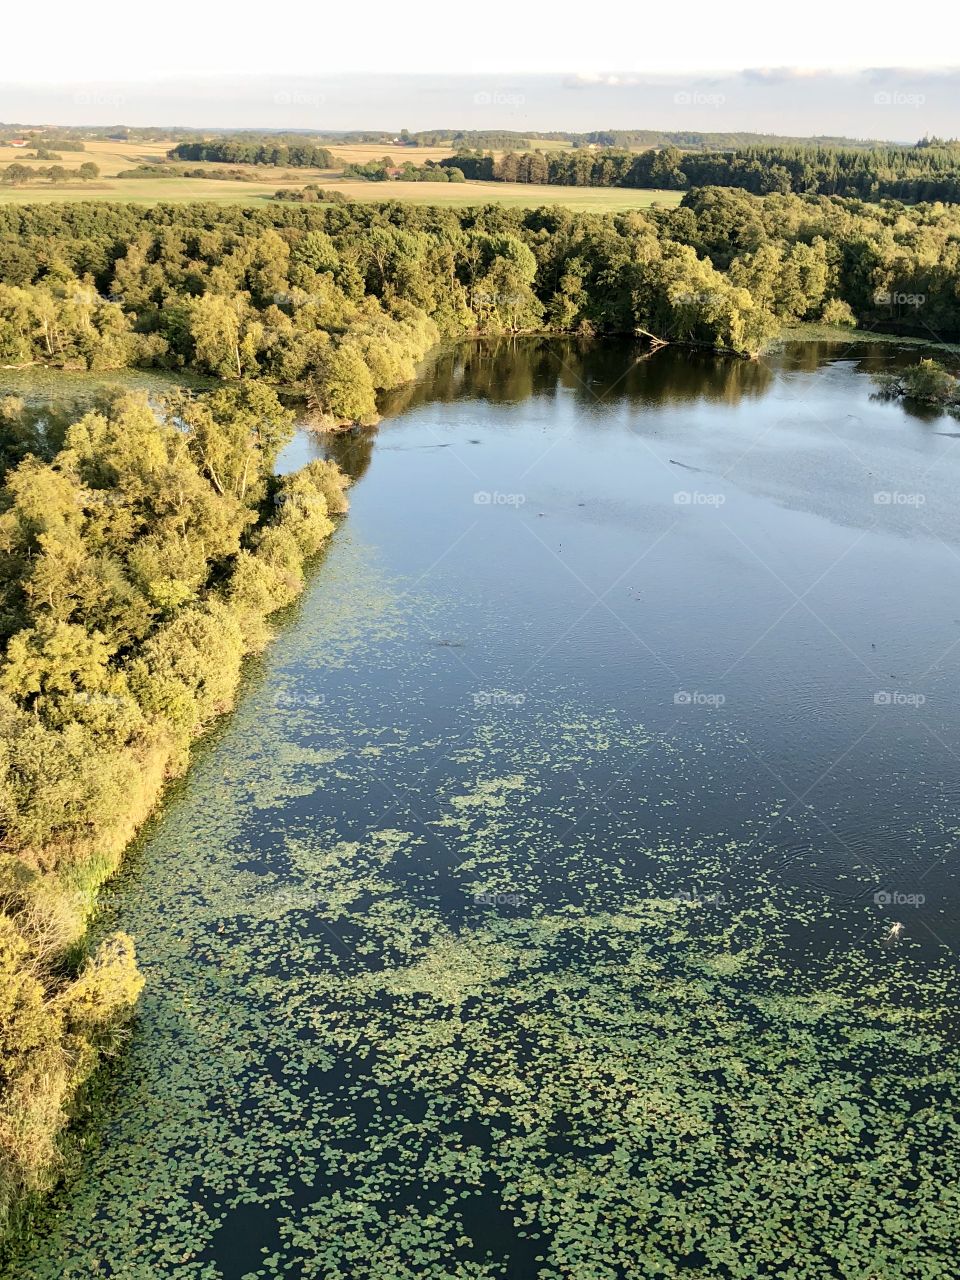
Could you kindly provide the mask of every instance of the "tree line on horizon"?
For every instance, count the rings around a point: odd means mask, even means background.
[[[871,200],[894,199],[909,203],[960,200],[960,146],[943,143],[906,148],[902,147],[847,148],[818,146],[772,146],[713,152],[685,153],[675,146],[636,152],[611,149],[509,152],[499,156],[477,150],[460,152],[438,163],[457,168],[471,180],[568,186],[682,190],[705,186],[733,187],[759,195],[772,193],[830,195]]]
[[[183,141],[174,146],[168,153],[168,159],[195,162],[202,161],[222,163],[272,166],[329,168],[333,166],[334,159],[330,151],[324,147],[305,141],[280,141],[267,137],[255,137],[245,138],[232,137],[199,141]]]
[[[686,151],[727,150],[760,146],[790,146],[801,145],[867,149],[897,145],[889,141],[829,135],[783,135],[749,131],[714,131],[642,129],[605,129],[586,131],[437,128],[420,130],[398,129],[335,130],[242,128],[216,131],[191,126],[55,126],[50,144],[63,149],[79,146],[86,140],[160,141],[170,138],[187,141],[268,138],[276,144],[312,142],[321,145],[356,143],[439,147],[450,145],[463,149],[526,150],[538,141],[563,142],[574,148],[592,146],[628,150],[638,150],[674,146]],[[46,130],[35,126],[0,122],[0,134],[47,136]]]

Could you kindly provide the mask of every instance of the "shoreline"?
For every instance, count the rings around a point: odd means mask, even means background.
[[[146,718],[140,739],[97,741],[97,752],[116,760],[137,782],[126,790],[113,822],[98,833],[81,828],[5,854],[6,893],[15,909],[1,942],[11,946],[4,972],[21,985],[24,1001],[35,988],[41,1004],[45,1080],[38,1085],[15,1059],[0,1105],[5,1142],[4,1222],[0,1225],[0,1273],[31,1237],[52,1193],[70,1179],[98,1098],[105,1095],[110,1066],[121,1052],[145,982],[136,962],[134,939],[121,932],[95,929],[100,892],[123,867],[126,855],[162,808],[172,786],[192,768],[195,749],[234,712],[247,667],[275,638],[267,621],[298,601],[306,586],[305,569],[327,545],[347,508],[348,478],[331,463],[315,461],[272,481],[274,502],[264,506],[227,578],[211,578],[193,609],[195,631],[180,637],[202,667],[194,722],[182,723],[163,705],[144,704]],[[24,953],[17,922],[41,909],[58,913],[63,934],[40,968]],[[143,649],[149,654],[150,639],[177,632],[178,618],[187,626],[188,610],[153,630]],[[34,1089],[40,1087],[44,1108],[37,1113]]]

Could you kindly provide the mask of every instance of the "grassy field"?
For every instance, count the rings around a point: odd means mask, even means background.
[[[515,208],[557,204],[575,211],[616,212],[659,205],[674,206],[680,202],[681,192],[606,188],[581,188],[519,184],[468,182],[459,184],[345,181],[306,175],[298,182],[282,181],[275,175],[266,182],[250,183],[201,179],[159,178],[100,180],[95,182],[19,187],[0,187],[0,203],[28,204],[91,200],[127,201],[143,204],[209,201],[226,204],[256,205],[268,201],[279,186],[294,187],[315,180],[355,201],[377,201],[394,200],[452,207],[496,203]]]
[[[566,140],[558,139],[531,139],[531,149],[547,152],[568,151],[572,150],[572,144]]]

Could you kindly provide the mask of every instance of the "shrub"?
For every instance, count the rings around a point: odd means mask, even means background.
[[[361,351],[353,343],[345,342],[322,352],[310,382],[310,402],[338,424],[375,422],[377,415],[374,379]]]
[[[190,743],[234,703],[244,656],[266,643],[268,615],[293,601],[302,589],[304,559],[318,551],[346,506],[345,479],[332,463],[315,461],[298,474],[273,480],[268,470],[288,428],[288,415],[264,383],[228,389],[170,408],[176,426],[159,418],[142,397],[121,397],[66,428],[64,447],[47,461],[29,455],[8,476],[0,501],[0,610],[9,638],[0,666],[0,1003],[0,1239],[57,1176],[59,1139],[75,1099],[104,1054],[116,1051],[142,985],[130,939],[118,933],[77,966],[73,963],[97,886],[115,870],[126,844],[157,803],[166,780],[186,767]],[[3,405],[7,421],[21,421],[23,405]]]
[[[857,323],[853,310],[847,302],[837,298],[833,298],[827,301],[821,314],[821,322],[828,325],[855,328]]]
[[[232,706],[240,676],[243,646],[239,624],[235,613],[217,600],[186,610],[160,628],[144,645],[142,653],[131,667],[130,686],[145,715],[152,720],[165,722],[192,737]]]
[[[921,403],[951,409],[960,408],[960,380],[933,359],[921,359],[918,364],[896,373],[876,375],[876,380],[881,389],[881,393],[889,397],[901,397]]]

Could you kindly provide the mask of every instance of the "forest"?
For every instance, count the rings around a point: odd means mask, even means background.
[[[168,154],[169,160],[199,161],[272,166],[329,168],[334,164],[330,150],[306,140],[285,142],[275,137],[260,136],[179,142]]]
[[[960,332],[960,216],[955,207],[774,194],[762,198],[727,189],[703,188],[686,193],[680,207],[610,215],[576,214],[557,208],[511,210],[496,206],[455,210],[386,203],[375,206],[281,201],[255,209],[199,204],[148,208],[104,203],[0,208],[0,361],[6,365],[50,364],[75,370],[152,366],[227,378],[260,378],[291,394],[308,397],[331,422],[371,421],[376,413],[376,392],[411,378],[416,363],[437,340],[473,334],[536,331],[645,334],[658,340],[694,343],[742,354],[755,354],[787,324],[811,321],[862,325],[945,336]]]
[[[713,185],[742,189],[755,194],[784,193],[835,195],[873,200],[889,198],[908,203],[928,201],[956,201],[960,195],[960,145],[926,140],[914,147],[880,146],[857,148],[817,145],[760,145],[724,151],[688,153],[673,145],[638,152],[608,148],[594,150],[509,152],[499,157],[476,150],[462,151],[440,163],[461,169],[468,179],[575,186],[613,186],[647,189],[682,189]]]

